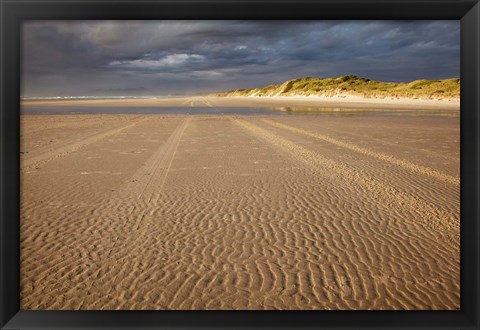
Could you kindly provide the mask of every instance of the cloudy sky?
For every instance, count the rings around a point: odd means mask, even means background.
[[[460,21],[138,21],[36,21],[24,23],[22,43],[22,93],[23,97],[82,95],[157,95],[182,94],[262,86],[304,76],[329,77],[352,74],[372,79],[388,81],[409,81],[417,79],[436,79],[459,77],[460,57]]]

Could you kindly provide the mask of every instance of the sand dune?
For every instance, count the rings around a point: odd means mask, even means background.
[[[246,116],[84,115],[77,126],[74,116],[22,116],[21,275],[21,309],[235,309],[460,309],[459,232],[459,142],[458,118],[433,118],[428,123],[416,117],[380,119],[368,118],[289,116],[284,117]]]

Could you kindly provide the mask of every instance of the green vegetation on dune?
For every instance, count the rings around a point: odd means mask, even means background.
[[[357,96],[369,98],[409,98],[432,99],[458,99],[460,95],[460,79],[455,78],[440,80],[416,80],[408,83],[402,82],[385,82],[377,81],[352,75],[348,75],[335,78],[317,78],[309,77],[299,78],[287,81],[281,84],[267,86],[262,88],[240,89],[217,93],[214,95],[221,96],[305,96],[311,95],[328,96]]]

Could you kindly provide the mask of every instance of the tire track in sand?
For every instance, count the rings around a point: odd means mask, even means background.
[[[124,188],[118,194],[111,199],[116,200],[128,200],[131,205],[131,208],[127,215],[127,220],[140,209],[137,215],[135,216],[136,220],[134,226],[135,230],[139,229],[148,209],[148,205],[152,203],[153,197],[159,197],[165,183],[170,168],[182,136],[188,124],[190,118],[185,118],[175,129],[169,137],[141,168],[135,173]]]
[[[129,213],[128,219],[140,208],[139,214],[135,215],[136,220],[133,229],[138,232],[141,228],[142,223],[148,211],[147,205],[157,205],[160,194],[165,184],[167,176],[176,153],[178,146],[190,119],[188,117],[180,123],[167,140],[155,153],[139,171],[134,175],[138,180],[131,180],[131,184],[127,185],[124,191],[131,196],[130,201],[134,205]],[[109,253],[107,257],[108,259],[116,249],[121,240],[118,237]],[[117,283],[117,278],[122,275],[120,272],[115,275],[112,283]],[[135,239],[140,239],[144,236],[138,233]],[[110,289],[107,293],[108,297],[111,293],[114,287],[114,285]],[[154,196],[157,200],[152,203]],[[129,194],[133,191],[133,197]]]
[[[120,127],[115,128],[104,132],[92,135],[80,141],[72,143],[66,145],[30,158],[22,160],[21,165],[21,169],[23,173],[33,168],[51,161],[57,158],[64,157],[89,145],[113,135],[117,134],[142,122],[148,118],[140,118],[142,119],[137,119],[127,125]]]
[[[169,138],[152,158],[153,165],[149,166],[145,166],[139,173],[142,178],[149,178],[147,179],[141,179],[136,182],[136,187],[127,187],[126,191],[130,191],[137,192],[137,199],[141,201],[142,195],[147,204],[151,204],[154,197],[155,199],[154,205],[158,204],[158,199],[163,189],[172,163],[182,136],[187,126],[190,119],[186,118],[175,130]],[[139,231],[141,224],[147,210],[144,206],[141,211],[135,226],[135,230]],[[148,172],[150,168],[152,173],[145,173],[145,169]],[[159,185],[153,185],[154,181]],[[149,174],[148,176],[144,174]],[[135,207],[132,212],[135,210]]]
[[[387,205],[396,207],[400,209],[407,209],[410,213],[415,215],[414,219],[421,219],[420,224],[429,228],[442,231],[449,231],[454,239],[459,237],[459,228],[460,224],[458,215],[453,214],[449,212],[441,210],[425,201],[421,199],[402,192],[393,187],[372,178],[367,174],[325,158],[318,154],[270,132],[245,120],[235,119],[234,121],[240,126],[260,137],[306,164],[313,169],[320,167],[338,176],[340,180],[359,184],[363,188],[365,193],[371,198]]]
[[[167,140],[143,166],[132,177],[127,185],[121,190],[117,196],[113,196],[112,200],[127,200],[131,206],[130,210],[127,215],[123,228],[126,229],[127,223],[140,207],[140,212],[135,216],[136,220],[133,227],[137,232],[140,228],[143,219],[148,210],[145,203],[149,204],[154,196],[154,191],[158,197],[164,186],[168,172],[172,163],[181,138],[187,126],[190,119],[188,117],[180,123]],[[106,254],[107,261],[117,249],[122,240],[119,234]],[[79,305],[78,309],[82,309],[89,295],[86,295]],[[94,277],[98,279],[100,272],[104,269],[100,267]],[[93,280],[87,292],[91,291],[95,284]],[[154,182],[159,182],[159,186],[152,187]],[[121,274],[116,274],[113,281],[115,284],[117,277]],[[113,285],[108,293],[113,289]],[[107,209],[103,211],[109,212]]]
[[[155,192],[161,191],[165,182],[167,174],[173,160],[181,138],[187,126],[190,119],[186,117],[176,128],[169,137],[146,163],[132,177],[123,191],[128,192],[134,199],[139,199],[143,196],[147,198],[149,203],[153,197],[152,183],[156,181],[160,181],[160,186],[155,188]]]
[[[387,162],[413,172],[432,177],[456,186],[460,186],[460,179],[456,177],[449,175],[428,167],[420,165],[404,160],[399,159],[386,154],[369,150],[356,145],[338,140],[324,134],[314,133],[298,128],[290,126],[268,119],[263,119],[264,122],[272,126],[277,127],[297,133],[315,138],[341,147]]]

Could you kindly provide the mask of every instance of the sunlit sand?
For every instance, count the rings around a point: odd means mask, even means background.
[[[75,310],[116,309],[146,310],[173,309],[336,309],[460,309],[459,228],[459,118],[444,116],[321,116],[119,115],[23,115],[21,124],[21,309]],[[234,98],[227,99],[194,97],[171,101],[190,106],[262,102],[274,102],[267,99],[242,102]],[[286,105],[305,105],[306,100],[289,100]],[[64,102],[104,103],[110,100]],[[158,105],[166,101],[152,99],[151,104]]]

